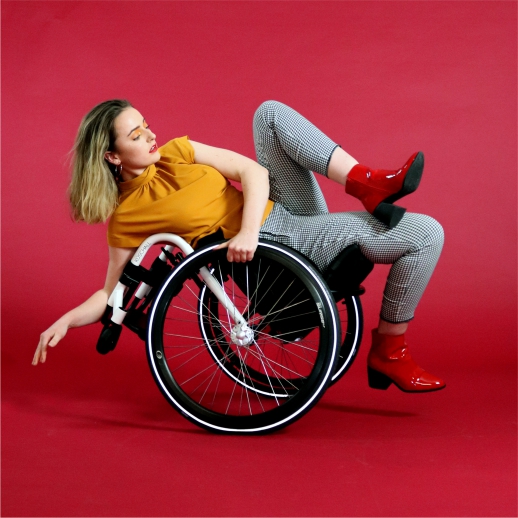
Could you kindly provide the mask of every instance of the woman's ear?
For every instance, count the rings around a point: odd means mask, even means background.
[[[114,165],[118,165],[120,164],[120,160],[117,155],[117,154],[111,151],[107,151],[104,155],[105,160],[106,160]]]

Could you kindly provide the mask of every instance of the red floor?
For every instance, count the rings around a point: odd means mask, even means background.
[[[516,195],[517,167],[517,6],[516,2],[470,1],[161,2],[143,1],[2,1],[2,516],[517,516]],[[407,336],[417,362],[447,381],[447,389],[435,394],[413,395],[368,389],[365,368],[367,338],[351,371],[302,420],[274,435],[254,437],[216,436],[195,428],[170,408],[152,381],[142,345],[126,331],[116,351],[103,358],[93,348],[100,327],[73,330],[50,355],[46,366],[29,365],[40,333],[64,312],[81,301],[103,283],[107,259],[105,227],[72,224],[68,214],[66,158],[81,117],[96,103],[116,96],[131,99],[151,123],[160,143],[185,134],[196,140],[253,156],[251,120],[255,108],[265,99],[278,99],[300,110],[361,161],[376,167],[398,167],[412,152],[422,148],[427,159],[420,191],[405,199],[407,209],[436,217],[446,229],[445,249]],[[376,323],[387,267],[378,266],[367,281],[363,299],[367,334]],[[357,210],[361,206],[329,182],[321,182],[331,210]]]
[[[376,391],[366,388],[365,348],[349,374],[326,394],[318,406],[298,422],[277,434],[255,437],[217,436],[196,428],[172,410],[153,384],[141,346],[128,339],[112,356],[102,357],[94,352],[91,343],[81,340],[36,372],[8,354],[3,359],[4,371],[2,497],[2,516],[516,516],[516,371],[496,362],[483,368],[474,364],[445,366],[448,355],[441,361],[428,359],[427,366],[447,378],[449,387],[437,394],[407,395],[396,390]]]

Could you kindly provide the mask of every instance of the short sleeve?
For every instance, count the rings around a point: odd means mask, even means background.
[[[167,162],[173,164],[194,164],[194,149],[189,141],[189,137],[187,136],[174,139],[159,148],[159,150],[161,157],[160,161]]]

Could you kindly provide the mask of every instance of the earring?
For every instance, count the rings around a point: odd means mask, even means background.
[[[122,180],[122,163],[119,163],[121,164],[115,166],[115,179],[117,182],[121,182]]]

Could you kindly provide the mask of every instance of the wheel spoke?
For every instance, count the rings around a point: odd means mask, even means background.
[[[151,309],[149,357],[164,394],[170,394],[168,400],[184,414],[203,426],[224,430],[266,430],[284,425],[299,417],[317,401],[325,389],[330,374],[329,363],[336,354],[327,344],[336,344],[336,326],[331,319],[336,315],[331,298],[312,276],[311,270],[296,258],[287,256],[281,247],[269,249],[260,243],[252,261],[245,263],[228,263],[225,250],[203,249],[189,256],[171,273],[168,283]],[[220,287],[224,300],[210,290],[199,274],[200,268],[207,268]],[[232,314],[238,311],[246,320],[247,328],[237,324]]]

